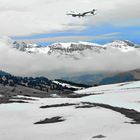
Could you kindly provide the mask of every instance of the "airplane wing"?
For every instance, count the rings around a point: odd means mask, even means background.
[[[92,12],[90,11],[82,13],[82,15],[85,15]]]
[[[82,15],[85,15],[89,13],[93,14],[94,14],[94,12],[98,10],[94,9],[92,11],[88,11],[83,13]]]
[[[70,15],[74,17],[78,15],[77,14],[69,13],[66,14],[69,15]]]

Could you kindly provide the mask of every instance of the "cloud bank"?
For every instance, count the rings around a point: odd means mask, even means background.
[[[119,72],[131,70],[135,69],[140,68],[140,62],[139,64],[140,56],[140,51],[137,51],[121,52],[118,50],[111,48],[105,50],[101,53],[94,53],[91,51],[85,51],[85,56],[78,60],[75,60],[70,58],[60,57],[60,58],[53,56],[49,56],[41,54],[30,54],[23,52],[21,52],[13,48],[12,49],[11,40],[9,39],[0,39],[0,69],[11,73],[16,75],[29,76],[46,76],[50,78],[57,78],[63,76],[70,76],[74,74],[86,74],[98,72]]]
[[[51,33],[59,31],[64,31],[75,30],[79,31],[84,29],[91,25],[98,26],[104,24],[111,24],[115,26],[121,26],[140,25],[140,21],[137,19],[140,19],[140,10],[139,6],[140,4],[140,0],[69,0],[26,0],[22,1],[16,0],[0,0],[0,35],[17,36],[23,36],[35,34],[46,33]],[[96,16],[92,16],[79,19],[80,18],[74,18],[70,16],[66,16],[66,12],[69,11],[73,10],[78,12],[82,12],[86,10],[90,10],[92,9],[94,8],[98,9],[98,15]]]

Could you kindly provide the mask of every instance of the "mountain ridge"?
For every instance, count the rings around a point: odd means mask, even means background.
[[[75,82],[81,84],[85,84],[94,86],[99,85],[103,85],[110,84],[119,83],[123,82],[136,81],[140,80],[140,69],[137,69],[133,70],[124,72],[112,73],[101,73],[84,75],[69,77],[62,77],[62,79],[67,80],[73,82]]]
[[[54,54],[58,55],[58,54],[62,55],[66,55],[77,52],[75,53],[79,53],[77,54],[84,52],[85,50],[89,50],[98,53],[102,52],[104,50],[111,48],[118,49],[123,52],[126,51],[132,51],[136,49],[139,49],[139,46],[136,44],[127,40],[115,40],[110,43],[109,43],[102,45],[96,43],[84,42],[81,41],[77,42],[66,42],[68,43],[60,42],[56,43],[46,46],[42,46],[35,44],[27,44],[23,42],[19,43],[16,41],[13,42],[13,47],[19,50],[20,51],[24,51],[28,53],[35,53],[35,54],[39,53],[44,54],[50,54],[48,55]]]

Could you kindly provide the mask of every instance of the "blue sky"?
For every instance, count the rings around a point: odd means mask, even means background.
[[[90,26],[85,29],[86,30],[78,31],[73,31],[75,30],[70,31],[60,32],[56,32],[48,34],[47,33],[31,35],[32,36],[19,36],[13,37],[13,39],[20,40],[28,40],[32,39],[47,38],[49,37],[50,38],[65,36],[94,36],[94,37],[106,34],[117,33],[111,37],[101,38],[103,37],[101,37],[97,39],[89,40],[86,41],[95,42],[100,44],[104,44],[109,42],[113,40],[129,40],[137,44],[140,44],[140,37],[139,39],[140,33],[140,26],[128,26],[126,27],[114,26],[107,24],[104,25],[94,26]],[[53,43],[55,43],[54,42],[50,40],[49,42],[40,42],[39,44],[43,45],[47,45]],[[61,42],[65,42],[64,40],[60,40]]]

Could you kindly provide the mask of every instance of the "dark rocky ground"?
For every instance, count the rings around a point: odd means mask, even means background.
[[[49,108],[56,107],[60,107],[71,106],[76,105],[78,104],[70,103],[64,103],[60,104],[56,104],[43,106],[39,107],[41,108]]]
[[[65,120],[66,119],[64,119],[60,116],[55,116],[57,117],[47,118],[43,120],[40,120],[40,121],[33,123],[36,124],[40,124],[53,123],[61,122]]]
[[[105,138],[106,136],[99,134],[101,135],[94,136],[91,138]]]
[[[64,98],[69,96],[73,94],[73,91],[69,90],[50,90],[49,92],[38,90],[36,89],[23,86],[17,85],[13,87],[14,86],[7,86],[9,85],[4,86],[3,84],[0,84],[0,104],[3,103],[8,103],[19,102],[19,101],[15,101],[17,100],[21,100],[20,101],[21,102],[27,102],[27,100],[32,100],[33,97],[42,98],[59,97],[60,97]],[[17,96],[20,96],[18,95],[23,96],[22,98]]]
[[[44,92],[39,90],[33,89],[27,87],[19,86],[19,85],[15,87],[7,86],[3,86],[1,83],[0,86],[0,104],[3,103],[9,103],[18,102],[22,103],[24,102],[28,102],[28,100],[33,100],[32,97],[41,97],[39,98],[49,97],[50,95]],[[18,97],[18,95],[22,96],[24,97]]]
[[[83,94],[79,95],[81,94],[76,94],[71,90],[70,89],[56,90],[43,91],[36,89],[23,86],[19,85],[13,86],[15,87],[6,85],[5,86],[2,84],[0,84],[0,104],[3,103],[8,103],[17,102],[16,99],[21,100],[20,102],[26,102],[27,98],[29,99],[27,100],[34,98],[32,97],[43,98],[51,98],[49,97],[58,98],[79,98],[92,95],[97,95],[95,94]],[[25,98],[18,97],[18,95],[22,96]],[[15,100],[15,101],[13,100],[14,98]],[[99,92],[98,94],[100,94]]]

